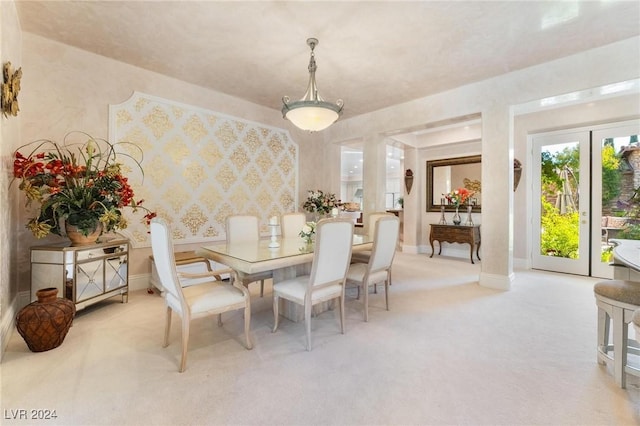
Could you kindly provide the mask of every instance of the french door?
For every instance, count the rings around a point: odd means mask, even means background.
[[[591,275],[596,277],[613,278],[613,269],[610,265],[613,244],[610,240],[622,235],[625,239],[636,239],[638,234],[630,233],[626,235],[620,234],[622,228],[632,226],[638,220],[629,217],[629,208],[625,207],[634,190],[640,186],[640,168],[636,158],[640,158],[640,146],[638,146],[638,135],[640,135],[640,120],[632,120],[612,126],[602,126],[592,130],[592,192],[600,196],[592,196],[592,210],[594,214],[591,229],[591,244],[592,250]],[[611,163],[611,155],[612,151],[618,161],[618,168],[619,174],[616,180],[617,187],[613,199],[609,199],[608,193],[613,190],[607,164]]]
[[[589,275],[590,192],[589,187],[590,165],[590,135],[588,131],[549,133],[532,136],[533,158],[533,227],[532,268],[582,275]]]
[[[637,219],[629,217],[629,209],[624,206],[640,183],[640,147],[637,142],[640,131],[640,119],[567,131],[532,135],[533,171],[533,222],[532,268],[612,279],[613,269],[609,264],[613,245],[612,241],[625,226],[631,226],[639,223]]]

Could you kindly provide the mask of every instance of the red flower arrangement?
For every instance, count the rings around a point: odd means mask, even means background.
[[[39,140],[20,147],[14,154],[13,178],[21,181],[19,187],[27,197],[26,206],[29,207],[34,201],[40,204],[36,216],[30,219],[26,226],[38,238],[42,238],[51,233],[63,236],[62,227],[63,223],[73,224],[86,236],[93,233],[101,223],[103,232],[127,228],[127,222],[122,213],[121,208],[130,207],[135,213],[139,208],[146,211],[143,220],[148,224],[156,214],[141,206],[143,200],[134,201],[134,193],[126,178],[122,173],[123,163],[118,161],[118,155],[125,156],[141,169],[142,150],[136,145],[128,142],[112,144],[105,140],[94,138],[84,132],[73,132],[66,135],[62,145],[50,140]],[[75,134],[89,138],[85,143],[66,143]],[[116,145],[125,145],[134,154],[116,151]],[[23,155],[20,151],[31,145],[36,145],[29,154]]]
[[[458,207],[463,204],[473,196],[474,192],[469,190],[465,188],[459,188],[447,194],[443,194],[449,204],[453,205],[454,207]]]

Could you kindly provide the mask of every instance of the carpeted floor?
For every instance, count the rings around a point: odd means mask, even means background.
[[[273,335],[270,284],[261,300],[258,285],[252,287],[252,337],[255,349],[248,351],[242,345],[242,314],[226,314],[224,327],[218,328],[214,317],[193,322],[186,372],[177,373],[180,353],[178,318],[174,318],[171,346],[162,348],[164,309],[161,297],[143,292],[132,292],[127,305],[115,298],[79,312],[63,345],[45,353],[31,353],[16,332],[11,339],[1,366],[2,425],[223,425],[615,425],[640,424],[640,381],[630,377],[626,391],[617,387],[607,368],[596,363],[596,310],[592,288],[596,280],[569,275],[517,270],[511,291],[503,292],[480,287],[476,282],[481,267],[462,260],[398,253],[394,266],[390,311],[383,310],[384,292],[371,296],[370,322],[364,324],[360,302],[351,295],[346,302],[346,334],[340,335],[337,311],[328,311],[312,319],[313,351],[306,352],[304,324],[283,320],[278,331]],[[42,420],[32,418],[41,412],[31,410],[55,410],[56,419]]]

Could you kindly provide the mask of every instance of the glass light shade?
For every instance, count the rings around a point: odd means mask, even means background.
[[[317,68],[313,51],[319,40],[313,38],[308,38],[307,43],[311,49],[311,55],[309,65],[309,80],[306,93],[303,98],[297,101],[291,102],[288,96],[283,97],[283,104],[282,111],[283,117],[287,119],[300,129],[312,132],[326,129],[337,120],[342,112],[343,105],[343,101],[339,99],[335,104],[325,102],[319,94],[315,79],[315,73]]]
[[[334,109],[326,106],[320,106],[320,104],[309,102],[304,103],[302,102],[298,102],[303,105],[298,106],[294,104],[289,105],[285,117],[293,123],[297,127],[303,130],[312,131],[320,131],[326,129],[338,119],[339,115]]]

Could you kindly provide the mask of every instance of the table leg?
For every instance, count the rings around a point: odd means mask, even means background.
[[[435,251],[434,250],[434,246],[433,241],[435,240],[431,239],[430,238],[430,243],[432,250],[431,256],[429,257],[432,258],[433,256]]]
[[[470,259],[472,264],[474,264],[473,256],[473,252],[474,246],[473,244],[470,244]]]
[[[480,242],[478,242],[477,245],[476,251],[476,255],[479,261],[480,259],[481,261],[479,254]]]

